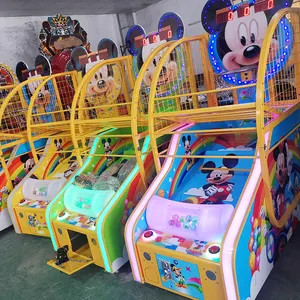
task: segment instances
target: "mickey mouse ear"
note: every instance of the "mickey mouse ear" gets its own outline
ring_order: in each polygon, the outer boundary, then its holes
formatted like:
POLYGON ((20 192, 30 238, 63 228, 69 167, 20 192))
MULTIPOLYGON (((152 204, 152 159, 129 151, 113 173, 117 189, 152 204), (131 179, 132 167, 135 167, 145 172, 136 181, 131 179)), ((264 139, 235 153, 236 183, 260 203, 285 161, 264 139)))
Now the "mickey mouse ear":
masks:
POLYGON ((146 32, 145 32, 144 28, 139 25, 132 25, 134 26, 130 27, 126 35, 125 40, 128 51, 132 56, 136 56, 138 54, 139 50, 136 44, 135 38, 143 35, 146 36, 146 32))
POLYGON ((35 67, 37 70, 40 66, 41 68, 41 73, 39 73, 43 76, 46 76, 51 75, 52 71, 50 62, 49 61, 46 57, 42 55, 38 55, 35 60, 35 67))
POLYGON ((27 79, 29 75, 26 76, 25 73, 29 74, 29 70, 28 66, 25 62, 21 61, 22 62, 18 62, 16 66, 16 74, 18 79, 20 83, 26 80, 27 80, 27 79))
POLYGON ((167 34, 165 39, 168 41, 175 40, 177 40, 183 37, 184 33, 184 24, 182 18, 177 14, 173 12, 167 12, 159 19, 158 29, 160 33, 163 28, 170 27, 170 29, 167 34))
POLYGON ((205 5, 202 11, 201 20, 203 26, 206 31, 210 34, 215 34, 219 32, 224 27, 224 23, 217 24, 216 19, 216 13, 217 11, 227 7, 232 7, 232 4, 230 0, 209 0, 205 5))
POLYGON ((72 65, 76 71, 83 71, 86 64, 87 63, 84 63, 80 57, 86 56, 84 57, 88 58, 88 53, 86 49, 84 47, 80 46, 73 49, 71 55, 71 61, 72 65))
POLYGON ((286 0, 284 1, 273 1, 273 8, 270 9, 265 11, 265 13, 268 19, 269 22, 275 14, 281 9, 289 7, 291 7, 294 1, 292 0, 286 0))
POLYGON ((108 38, 104 38, 99 42, 97 50, 98 50, 99 58, 104 60, 107 59, 114 58, 118 57, 118 49, 116 43, 112 40, 108 38))

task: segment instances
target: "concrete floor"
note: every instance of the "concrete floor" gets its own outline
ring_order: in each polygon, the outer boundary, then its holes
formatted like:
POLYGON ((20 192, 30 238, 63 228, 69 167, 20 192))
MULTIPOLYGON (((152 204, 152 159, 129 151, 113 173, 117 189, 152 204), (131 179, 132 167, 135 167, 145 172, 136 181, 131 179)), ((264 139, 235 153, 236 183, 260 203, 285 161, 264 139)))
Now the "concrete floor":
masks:
MULTIPOLYGON (((129 266, 128 264, 117 274, 112 275, 95 266, 90 266, 70 277, 53 269, 46 264, 46 261, 51 259, 54 255, 50 241, 48 239, 31 236, 15 234, 12 227, 0 233, 0 249, 1 253, 0 270, 0 300, 40 300, 44 299, 59 300, 113 300, 117 299, 128 300, 134 300, 138 299, 149 300, 178 300, 184 298, 157 288, 147 285, 142 285, 133 281, 129 266)), ((279 260, 259 296, 257 300, 300 300, 300 276, 298 276, 300 268, 300 228, 286 248, 281 259, 279 260)))

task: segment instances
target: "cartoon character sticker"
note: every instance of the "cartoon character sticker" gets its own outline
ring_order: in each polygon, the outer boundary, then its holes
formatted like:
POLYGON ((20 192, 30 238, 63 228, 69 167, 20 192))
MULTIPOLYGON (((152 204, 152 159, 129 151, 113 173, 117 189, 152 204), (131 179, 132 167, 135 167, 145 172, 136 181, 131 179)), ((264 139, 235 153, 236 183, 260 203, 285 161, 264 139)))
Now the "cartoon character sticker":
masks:
MULTIPOLYGON (((234 175, 234 171, 230 170, 237 165, 239 160, 236 158, 223 158, 223 166, 217 167, 213 161, 209 161, 204 164, 202 168, 202 173, 207 174, 206 181, 209 183, 202 187, 202 195, 198 197, 189 197, 184 201, 190 203, 205 204, 223 204, 224 201, 231 202, 232 200, 232 192, 235 184, 230 181, 234 175)), ((226 156, 237 156, 234 154, 229 154, 226 156)))
POLYGON ((273 153, 274 159, 276 163, 276 177, 278 185, 277 188, 273 187, 272 191, 272 195, 275 212, 276 217, 279 218, 283 215, 286 209, 287 201, 287 194, 290 190, 292 195, 298 187, 297 181, 298 181, 299 166, 293 163, 293 155, 289 148, 287 140, 285 140, 279 145, 274 149, 273 153), (296 185, 292 183, 293 179, 296 185))
POLYGON ((156 259, 158 263, 158 267, 160 272, 162 285, 166 288, 177 292, 183 295, 189 296, 195 299, 199 299, 204 300, 203 291, 200 277, 197 265, 184 261, 172 259, 172 258, 156 254, 156 259))
POLYGON ((29 154, 25 154, 20 157, 20 161, 24 164, 24 170, 27 175, 30 171, 31 171, 35 164, 34 160, 29 154))
POLYGON ((185 285, 185 281, 186 281, 184 276, 182 275, 181 271, 182 269, 177 267, 173 264, 171 264, 171 270, 174 276, 176 283, 177 286, 180 287, 186 288, 187 286, 185 285))
MULTIPOLYGON (((102 143, 104 147, 104 151, 105 155, 113 154, 112 153, 112 149, 110 143, 111 145, 111 140, 109 137, 106 141, 106 139, 102 139, 102 143)), ((107 159, 108 163, 112 163, 113 158, 111 156, 107 156, 107 159)))
MULTIPOLYGON (((187 156, 191 156, 192 152, 191 154, 191 144, 190 146, 191 141, 191 137, 189 134, 187 137, 183 136, 182 139, 183 144, 185 149, 185 155, 187 156)), ((187 167, 187 172, 191 168, 194 163, 194 159, 192 158, 187 158, 187 160, 189 164, 187 167)))
POLYGON ((64 158, 64 154, 60 152, 63 150, 63 146, 62 142, 63 143, 62 139, 56 139, 55 138, 54 143, 56 147, 56 151, 60 153, 57 154, 62 158, 64 158))

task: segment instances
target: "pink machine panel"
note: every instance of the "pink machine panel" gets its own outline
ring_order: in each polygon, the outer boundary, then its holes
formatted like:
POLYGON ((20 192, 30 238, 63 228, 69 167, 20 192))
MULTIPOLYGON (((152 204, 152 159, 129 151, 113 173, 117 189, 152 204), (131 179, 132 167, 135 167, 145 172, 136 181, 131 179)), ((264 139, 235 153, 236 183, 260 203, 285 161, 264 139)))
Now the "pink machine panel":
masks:
POLYGON ((231 204, 210 205, 185 203, 169 200, 163 198, 155 195, 151 199, 148 204, 146 212, 146 216, 148 225, 150 229, 186 238, 186 239, 197 240, 216 242, 220 242, 231 218, 234 208, 231 204))

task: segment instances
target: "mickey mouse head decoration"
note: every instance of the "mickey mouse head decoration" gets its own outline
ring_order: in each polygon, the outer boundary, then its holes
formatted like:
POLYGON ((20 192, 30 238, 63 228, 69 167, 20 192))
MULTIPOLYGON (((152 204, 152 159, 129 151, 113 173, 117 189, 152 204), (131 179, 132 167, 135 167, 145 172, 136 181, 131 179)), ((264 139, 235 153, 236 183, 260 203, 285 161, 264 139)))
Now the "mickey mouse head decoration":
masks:
MULTIPOLYGON (((218 73, 229 71, 233 71, 256 66, 259 61, 262 45, 267 29, 269 23, 274 14, 282 8, 291 6, 294 0, 278 1, 267 1, 269 0, 256 1, 250 0, 234 6, 230 0, 209 0, 204 7, 201 18, 204 29, 211 35, 209 45, 210 58, 214 69, 218 73)), ((288 53, 278 55, 279 48, 282 48, 285 43, 291 48, 291 41, 286 39, 290 35, 291 27, 286 19, 283 25, 284 33, 280 34, 277 38, 273 38, 270 51, 269 57, 271 61, 280 57, 279 61, 287 55, 288 53)), ((281 64, 277 68, 283 68, 281 64)), ((272 73, 279 71, 276 69, 272 73)))
MULTIPOLYGON (((97 52, 95 53, 88 54, 84 47, 77 47, 72 51, 71 60, 73 67, 84 75, 93 67, 101 61, 104 60, 117 57, 118 55, 118 51, 115 42, 107 38, 105 38, 100 41, 98 45, 97 52)), ((112 92, 113 88, 117 85, 114 79, 114 75, 113 68, 109 65, 105 65, 97 70, 94 75, 91 79, 88 89, 88 95, 106 95, 112 92)))
MULTIPOLYGON (((31 78, 51 75, 52 71, 50 61, 44 56, 38 55, 35 60, 35 67, 30 70, 28 66, 25 62, 21 61, 16 65, 16 74, 19 81, 21 83, 31 78)), ((50 94, 48 90, 46 84, 40 91, 36 100, 36 105, 42 105, 47 106, 50 101, 50 94)), ((29 83, 26 87, 27 91, 23 94, 28 102, 30 101, 30 98, 37 88, 41 81, 37 80, 29 83)))
MULTIPOLYGON (((133 64, 134 72, 137 77, 140 70, 146 60, 153 50, 164 43, 173 40, 177 40, 183 37, 184 31, 184 27, 183 22, 180 16, 172 12, 168 12, 161 17, 158 24, 158 32, 153 32, 147 35, 143 27, 139 25, 133 25, 128 31, 125 39, 128 52, 133 56, 133 64)), ((177 72, 176 53, 174 52, 170 54, 170 59, 164 65, 159 79, 161 83, 169 83, 177 77, 177 72)), ((157 66, 165 51, 165 50, 157 54, 149 65, 146 73, 144 77, 144 82, 147 86, 151 85, 153 74, 157 66)))

